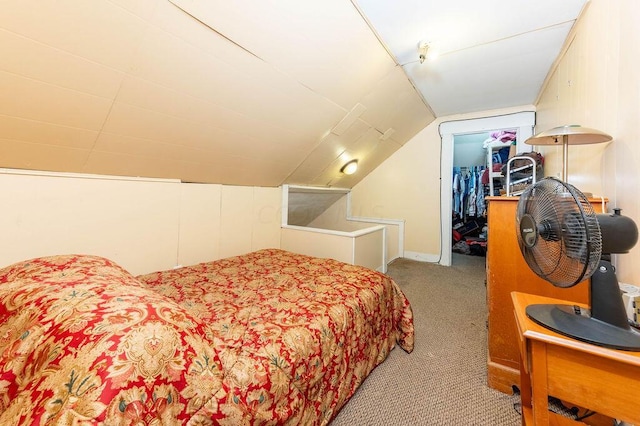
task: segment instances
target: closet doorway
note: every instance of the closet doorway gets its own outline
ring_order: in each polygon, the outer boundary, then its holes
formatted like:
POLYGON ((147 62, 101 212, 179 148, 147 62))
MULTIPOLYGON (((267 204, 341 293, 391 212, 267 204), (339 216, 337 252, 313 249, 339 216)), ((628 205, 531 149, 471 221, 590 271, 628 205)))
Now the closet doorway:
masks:
POLYGON ((441 235, 440 264, 450 267, 452 254, 453 194, 454 141, 457 136, 476 134, 481 134, 504 130, 515 130, 517 134, 516 152, 528 151, 532 148, 523 142, 533 135, 533 130, 535 123, 535 111, 526 111, 517 113, 474 119, 444 122, 440 124, 439 129, 441 140, 441 235))
MULTIPOLYGON (((485 197, 490 193, 487 154, 487 141, 492 141, 492 133, 487 132, 454 135, 452 194, 452 251, 461 254, 484 256, 486 252, 486 208, 485 197)), ((508 135, 512 140, 515 136, 515 131, 510 133, 500 132, 501 134, 508 135)), ((509 151, 508 141, 505 151, 509 151)))

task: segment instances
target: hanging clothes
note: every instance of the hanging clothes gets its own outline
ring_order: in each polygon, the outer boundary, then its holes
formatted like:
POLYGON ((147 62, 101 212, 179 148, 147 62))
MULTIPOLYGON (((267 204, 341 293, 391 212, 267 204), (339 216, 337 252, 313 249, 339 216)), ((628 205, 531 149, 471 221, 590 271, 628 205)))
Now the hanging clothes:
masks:
POLYGON ((476 208, 477 216, 486 216, 486 207, 484 190, 482 180, 483 175, 484 177, 485 170, 482 166, 477 172, 477 178, 478 185, 476 191, 476 208))
POLYGON ((452 193, 453 199, 453 212, 457 213, 460 209, 460 185, 461 171, 460 167, 454 167, 453 170, 452 193))
POLYGON ((482 179, 486 169, 482 166, 460 167, 457 166, 453 168, 452 181, 452 207, 453 213, 463 220, 469 217, 484 216, 486 208, 484 197, 484 189, 482 179))
POLYGON ((475 168, 473 166, 469 174, 469 192, 467 208, 467 212, 468 216, 476 216, 477 189, 475 168))
POLYGON ((459 209, 457 212, 459 216, 459 217, 463 218, 464 217, 465 205, 465 198, 467 189, 464 175, 462 174, 461 173, 459 181, 460 191, 460 202, 459 209))

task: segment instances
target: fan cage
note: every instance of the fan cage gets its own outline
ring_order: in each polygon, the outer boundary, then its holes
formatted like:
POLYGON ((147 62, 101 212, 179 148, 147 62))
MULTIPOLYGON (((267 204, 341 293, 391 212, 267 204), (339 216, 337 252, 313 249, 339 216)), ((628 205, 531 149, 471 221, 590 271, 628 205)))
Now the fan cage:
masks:
POLYGON ((602 254, 602 242, 599 224, 591 203, 583 193, 573 186, 556 178, 549 177, 541 180, 526 189, 521 196, 518 204, 516 216, 516 226, 519 246, 526 262, 537 275, 559 287, 570 287, 588 278, 595 272, 602 254), (520 231, 520 222, 526 215, 535 222, 537 235, 534 243, 525 244, 520 231))

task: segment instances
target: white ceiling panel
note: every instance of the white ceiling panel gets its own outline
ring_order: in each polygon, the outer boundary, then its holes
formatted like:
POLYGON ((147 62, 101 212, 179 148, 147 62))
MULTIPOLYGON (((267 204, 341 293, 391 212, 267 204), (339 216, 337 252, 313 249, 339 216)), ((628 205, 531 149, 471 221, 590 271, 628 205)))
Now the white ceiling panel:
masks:
POLYGON ((564 24, 516 36, 476 47, 472 49, 440 56, 436 61, 422 64, 415 62, 405 66, 406 71, 413 75, 419 89, 424 93, 437 116, 496 108, 533 103, 543 81, 557 54, 558 46, 561 46, 571 25, 564 24), (523 50, 523 45, 532 46, 523 50))
POLYGON ((244 0, 234 2, 232 8, 226 1, 186 0, 172 0, 172 2, 199 19, 222 35, 261 60, 282 71, 313 91, 336 102, 344 108, 348 108, 367 92, 369 87, 389 72, 395 65, 393 61, 379 45, 374 35, 349 2, 342 0, 331 0, 308 2, 290 0, 275 2, 259 2, 244 0))
MULTIPOLYGON (((174 117, 188 121, 193 129, 197 129, 201 126, 216 126, 222 131, 237 132, 246 137, 260 140, 260 144, 268 144, 280 147, 288 147, 294 150, 301 149, 299 141, 304 140, 314 143, 314 134, 310 134, 309 129, 313 129, 312 124, 299 130, 296 126, 286 127, 282 126, 276 127, 274 122, 265 120, 258 116, 249 116, 226 108, 209 100, 200 97, 196 97, 154 83, 129 76, 124 80, 118 97, 118 101, 136 108, 174 117)), ((211 146, 215 148, 216 142, 211 139, 211 146)))
MULTIPOLYGON (((306 139, 319 137, 318 126, 328 127, 343 114, 343 110, 325 98, 313 93, 305 87, 284 78, 271 67, 254 57, 250 57, 249 73, 246 66, 240 67, 203 51, 184 41, 163 31, 151 31, 143 44, 143 51, 137 61, 135 74, 137 77, 219 106, 224 109, 244 116, 253 121, 259 120, 274 128, 278 128, 306 139), (256 68, 263 71, 260 75, 256 75, 256 68), (309 114, 310 109, 316 113, 309 114)), ((212 115, 209 120, 225 122, 225 116, 212 115)), ((219 38, 214 34, 209 34, 210 37, 219 38)), ((240 128, 248 127, 240 124, 240 128)))
POLYGON ((287 182, 293 184, 311 184, 345 149, 341 141, 339 136, 330 133, 323 138, 321 143, 306 155, 304 159, 292 173, 287 177, 287 182))
POLYGON ((354 0, 372 26, 382 42, 396 59, 437 116, 485 110, 533 103, 547 74, 558 55, 575 20, 588 0, 545 0, 532 2, 528 0, 463 0, 452 2, 437 0, 401 0, 391 3, 374 0, 354 0), (439 56, 432 61, 419 62, 418 44, 428 42, 431 49, 437 51, 439 56))
POLYGON ((38 81, 18 75, 0 71, 0 114, 49 123, 92 130, 100 129, 111 104, 111 100, 100 97, 38 81))
POLYGON ((397 0, 392 3, 375 0, 354 0, 401 65, 418 60, 417 47, 420 41, 430 42, 443 54, 483 45, 524 33, 575 20, 587 0, 533 0, 459 0, 453 1, 431 0, 397 0))
POLYGON ((17 75, 94 95, 114 99, 123 76, 122 72, 94 62, 14 33, 0 30, 2 34, 0 38, 0 51, 4 53, 0 64, 0 70, 17 75))
POLYGON ((119 154, 128 156, 147 157, 151 163, 156 159, 172 159, 180 161, 194 162, 205 161, 207 152, 193 147, 170 144, 151 139, 138 138, 102 132, 95 143, 94 151, 115 154, 119 154))
POLYGON ((155 14, 160 5, 164 4, 164 2, 160 3, 155 0, 108 0, 112 3, 115 4, 124 9, 146 20, 150 20, 155 14))
POLYGON ((168 178, 179 179, 184 162, 175 159, 167 158, 150 158, 147 156, 136 156, 117 153, 105 152, 92 150, 85 164, 85 168, 84 172, 108 175, 140 176, 156 178, 168 178))
MULTIPOLYGON (((124 136, 139 141, 130 143, 156 142, 168 145, 172 145, 177 149, 183 147, 188 150, 193 149, 206 153, 221 159, 231 156, 247 158, 268 158, 275 162, 298 163, 306 156, 307 151, 296 147, 292 147, 274 142, 270 143, 237 129, 233 130, 216 127, 216 122, 209 123, 195 122, 185 118, 168 115, 122 103, 115 103, 112 109, 108 120, 103 129, 103 133, 124 136)), ((149 156, 154 156, 153 151, 149 151, 149 156)), ((96 149, 101 149, 100 145, 96 145, 96 149)), ((122 153, 129 152, 123 148, 122 153)))
POLYGON ((55 0, 17 0, 15 1, 3 1, 0 16, 0 28, 7 30, 42 43, 119 70, 126 71, 138 50, 140 38, 146 30, 145 22, 137 16, 107 0, 94 0, 90 1, 74 0, 59 1, 55 0))
POLYGON ((46 144, 30 143, 16 140, 4 139, 0 139, 0 157, 5 164, 10 164, 11 168, 53 171, 83 172, 83 166, 87 158, 91 152, 90 150, 70 148, 46 144))
POLYGON ((3 0, 0 22, 0 142, 0 167, 30 168, 59 171, 174 178, 190 181, 239 185, 274 186, 284 184, 353 186, 438 116, 532 103, 586 0, 490 0, 484 1, 400 0, 388 3, 377 0, 283 0, 276 2, 197 0, 3 0), (431 41, 441 52, 440 61, 419 64, 417 46, 420 41, 431 41), (340 173, 343 163, 357 157, 360 172, 348 177, 340 173))
POLYGON ((370 92, 365 95, 362 102, 368 106, 362 117, 366 121, 373 124, 377 130, 384 134, 391 127, 396 137, 406 141, 410 139, 435 118, 427 106, 420 98, 415 96, 415 88, 408 79, 402 68, 397 67, 371 88, 370 92))
POLYGON ((98 130, 88 130, 75 127, 71 127, 14 117, 0 115, 0 128, 4 137, 11 140, 40 144, 55 145, 63 147, 76 148, 91 149, 98 134, 98 130))

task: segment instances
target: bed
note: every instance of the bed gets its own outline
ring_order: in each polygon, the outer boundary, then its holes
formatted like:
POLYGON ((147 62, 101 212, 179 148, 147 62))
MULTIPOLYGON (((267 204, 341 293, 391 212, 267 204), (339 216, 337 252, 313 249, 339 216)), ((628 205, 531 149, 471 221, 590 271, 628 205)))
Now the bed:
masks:
POLYGON ((285 424, 328 425, 366 377, 396 345, 411 353, 414 335, 411 306, 398 287, 387 275, 359 266, 267 248, 246 255, 135 277, 108 259, 94 256, 67 255, 38 258, 0 269, 0 424, 187 424, 200 425, 285 424))

